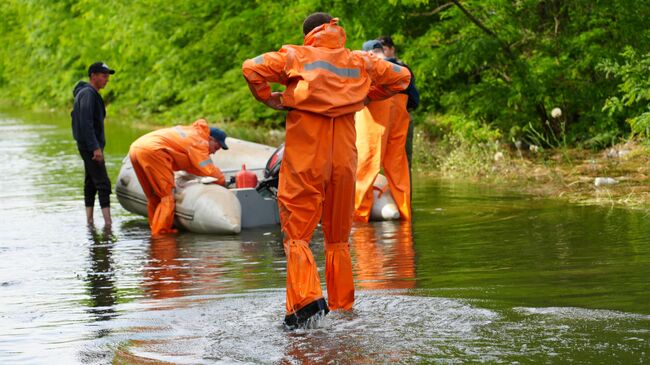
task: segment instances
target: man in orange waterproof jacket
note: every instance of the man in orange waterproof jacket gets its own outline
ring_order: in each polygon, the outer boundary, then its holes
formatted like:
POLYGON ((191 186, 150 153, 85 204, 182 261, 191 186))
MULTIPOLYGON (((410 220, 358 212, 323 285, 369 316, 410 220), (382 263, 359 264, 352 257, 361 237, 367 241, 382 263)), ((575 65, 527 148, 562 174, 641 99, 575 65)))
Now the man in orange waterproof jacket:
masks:
MULTIPOLYGON (((388 182, 388 186, 399 211, 401 220, 411 221, 411 196, 409 164, 405 146, 410 122, 410 118, 407 108, 408 94, 400 93, 384 100, 372 101, 361 111, 357 112, 355 117, 356 121, 358 162, 357 167, 354 220, 362 222, 368 222, 374 200, 373 185, 382 168, 388 182)), ((385 58, 382 45, 379 40, 371 40, 363 43, 363 50, 374 53, 377 57, 385 58)))
POLYGON ((195 175, 215 177, 217 184, 225 185, 224 176, 220 170, 212 162, 210 155, 220 149, 229 149, 225 142, 226 134, 222 130, 215 128, 210 128, 205 120, 199 119, 189 126, 178 126, 162 129, 145 134, 132 143, 129 154, 134 170, 147 198, 148 219, 152 235, 177 232, 172 228, 174 217, 175 204, 173 190, 175 186, 174 171, 183 170, 195 175))
POLYGON ((354 287, 349 245, 354 199, 356 160, 354 113, 362 109, 368 100, 386 98, 406 88, 409 83, 410 75, 407 69, 389 63, 363 52, 353 52, 345 48, 346 35, 336 19, 325 13, 313 13, 303 23, 304 46, 284 45, 279 52, 269 52, 243 62, 243 73, 255 98, 276 110, 287 110, 285 148, 280 173, 278 197, 287 263, 286 314, 284 322, 288 329, 308 324, 310 318, 338 309, 351 310, 354 300, 354 287), (327 305, 323 297, 316 265, 308 244, 320 220, 325 237, 327 305), (280 83, 286 86, 285 92, 271 92, 268 82, 280 83))

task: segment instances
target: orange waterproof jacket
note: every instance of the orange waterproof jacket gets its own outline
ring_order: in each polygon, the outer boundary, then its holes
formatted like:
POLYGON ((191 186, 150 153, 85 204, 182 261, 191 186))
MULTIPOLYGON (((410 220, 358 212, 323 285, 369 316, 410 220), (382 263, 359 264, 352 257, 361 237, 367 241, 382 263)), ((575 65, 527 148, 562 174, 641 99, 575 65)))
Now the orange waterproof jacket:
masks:
POLYGON ((217 179, 219 184, 223 185, 225 181, 223 173, 214 165, 209 153, 209 145, 208 140, 210 132, 207 122, 203 119, 199 119, 190 126, 177 126, 170 128, 166 128, 151 132, 137 139, 132 145, 133 147, 157 151, 164 151, 172 157, 172 168, 174 171, 183 170, 195 175, 204 176, 211 176, 217 179))
POLYGON ((370 53, 345 49, 346 36, 343 28, 337 25, 338 19, 334 18, 329 24, 324 24, 312 30, 304 39, 304 46, 286 45, 277 52, 269 52, 245 61, 242 67, 243 74, 256 98, 261 101, 265 101, 271 96, 270 82, 280 83, 286 86, 283 96, 283 107, 311 112, 331 117, 336 117, 362 110, 366 96, 373 100, 383 99, 407 88, 410 80, 410 73, 407 68, 396 65, 378 58, 370 53))

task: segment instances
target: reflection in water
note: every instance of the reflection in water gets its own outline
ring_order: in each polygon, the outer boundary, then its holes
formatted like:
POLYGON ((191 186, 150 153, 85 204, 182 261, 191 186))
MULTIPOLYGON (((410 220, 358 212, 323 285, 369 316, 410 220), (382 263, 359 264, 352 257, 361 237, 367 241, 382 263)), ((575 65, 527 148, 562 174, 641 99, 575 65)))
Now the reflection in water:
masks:
MULTIPOLYGON (((86 277, 86 285, 89 292, 89 302, 86 310, 96 322, 107 321, 117 317, 116 309, 117 297, 113 252, 116 240, 109 226, 99 231, 91 224, 88 228, 89 266, 86 277)), ((103 348, 88 348, 80 350, 78 356, 83 363, 90 364, 95 362, 99 359, 105 360, 110 358, 111 350, 103 348)), ((94 326, 90 337, 96 339, 109 339, 113 332, 108 325, 94 326)))
POLYGON ((415 252, 413 246, 412 226, 410 222, 400 221, 387 221, 388 222, 360 223, 356 224, 352 233, 351 246, 355 259, 356 286, 361 289, 407 289, 415 287, 415 252))
POLYGON ((143 285, 145 292, 155 299, 162 299, 178 297, 182 295, 183 285, 183 274, 178 255, 178 242, 175 235, 161 235, 150 238, 150 263, 144 270, 145 277, 143 285))
POLYGON ((94 315, 97 321, 109 320, 115 316, 116 292, 112 253, 114 246, 115 239, 110 227, 106 227, 99 233, 94 226, 89 226, 88 231, 89 236, 90 264, 86 278, 90 296, 90 303, 88 312, 94 315))
MULTIPOLYGON (((86 230, 82 225, 81 187, 83 173, 69 129, 69 115, 57 122, 40 117, 29 122, 0 117, 0 315, 0 364, 59 363, 63 364, 154 363, 208 364, 217 363, 339 363, 586 363, 638 364, 650 362, 650 228, 647 211, 585 207, 514 195, 499 188, 419 178, 414 179, 414 210, 418 218, 413 227, 418 242, 414 243, 410 225, 398 222, 379 222, 355 227, 350 241, 358 296, 352 313, 331 312, 320 330, 287 333, 280 324, 284 311, 286 262, 280 234, 276 227, 226 237, 186 233, 152 240, 146 221, 129 214, 115 202, 115 242, 110 233, 86 230)), ((106 155, 110 175, 115 176, 132 140, 144 132, 125 124, 110 127, 106 155)), ((313 253, 317 261, 324 262, 322 233, 315 233, 313 253)))

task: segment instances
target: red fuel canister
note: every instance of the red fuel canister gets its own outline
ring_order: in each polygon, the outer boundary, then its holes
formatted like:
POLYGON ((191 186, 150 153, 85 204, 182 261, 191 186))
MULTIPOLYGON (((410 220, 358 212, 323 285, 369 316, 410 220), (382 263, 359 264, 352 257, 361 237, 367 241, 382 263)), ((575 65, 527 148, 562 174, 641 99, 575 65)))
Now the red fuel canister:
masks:
POLYGON ((236 188, 256 188, 258 180, 257 176, 254 172, 246 170, 245 164, 242 165, 242 170, 236 174, 236 188))

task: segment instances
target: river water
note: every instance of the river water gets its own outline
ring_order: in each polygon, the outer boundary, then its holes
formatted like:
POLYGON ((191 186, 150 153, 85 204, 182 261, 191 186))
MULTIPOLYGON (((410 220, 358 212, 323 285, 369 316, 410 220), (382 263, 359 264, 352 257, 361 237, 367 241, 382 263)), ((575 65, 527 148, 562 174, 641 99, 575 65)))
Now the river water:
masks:
MULTIPOLYGON (((279 229, 273 226, 228 237, 185 233, 152 240, 145 219, 124 211, 112 196, 114 223, 112 230, 86 228, 82 194, 83 169, 65 116, 13 114, 0 115, 0 364, 305 364, 466 363, 513 364, 642 364, 650 362, 650 228, 647 211, 571 205, 509 193, 507 189, 415 177, 414 186, 414 223, 384 222, 355 226, 350 240, 358 298, 352 313, 331 313, 318 330, 283 331, 285 264, 279 229)), ((143 132, 133 127, 108 124, 106 158, 113 182, 130 143, 143 132)), ((324 267, 323 238, 318 231, 312 246, 320 270, 324 267)), ((97 207, 96 222, 102 221, 97 207)))

